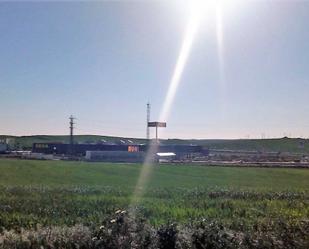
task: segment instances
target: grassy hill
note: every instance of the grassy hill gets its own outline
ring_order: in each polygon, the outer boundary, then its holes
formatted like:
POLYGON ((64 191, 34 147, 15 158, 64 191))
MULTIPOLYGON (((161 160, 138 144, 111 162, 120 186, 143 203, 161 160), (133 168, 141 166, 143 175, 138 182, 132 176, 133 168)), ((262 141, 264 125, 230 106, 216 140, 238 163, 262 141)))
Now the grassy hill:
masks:
MULTIPOLYGON (((238 150, 250 150, 284 152, 305 153, 309 153, 309 139, 291 138, 284 137, 286 138, 274 139, 229 139, 231 140, 223 139, 197 139, 189 140, 173 139, 161 140, 161 144, 192 144, 205 146, 211 149, 238 150)), ((63 135, 57 136, 45 135, 23 136, 12 136, 0 135, 0 139, 11 138, 11 147, 16 148, 30 149, 33 143, 44 142, 52 142, 69 143, 69 136, 63 135)), ((119 144, 121 139, 125 141, 129 144, 129 140, 135 143, 146 143, 147 139, 105 136, 93 135, 77 135, 73 137, 77 143, 89 143, 106 142, 119 144)))
POLYGON ((303 153, 309 153, 309 140, 307 139, 294 138, 290 138, 284 137, 286 138, 266 139, 233 139, 229 140, 223 139, 214 140, 210 139, 211 140, 180 140, 170 139, 165 142, 171 144, 176 143, 180 144, 187 143, 206 146, 211 149, 224 150, 246 150, 251 151, 249 150, 258 151, 286 152, 303 153))
MULTIPOLYGON (((32 148, 32 144, 35 143, 53 143, 51 142, 60 143, 69 143, 69 136, 65 135, 44 135, 22 136, 12 136, 0 135, 0 140, 3 139, 9 138, 11 141, 11 145, 15 147, 23 148, 24 149, 28 149, 32 148)), ((144 139, 127 138, 119 137, 106 136, 92 135, 76 135, 73 140, 77 143, 98 143, 102 142, 115 143, 121 143, 120 140, 123 140, 128 143, 128 139, 134 143, 144 143, 147 141, 144 139)))

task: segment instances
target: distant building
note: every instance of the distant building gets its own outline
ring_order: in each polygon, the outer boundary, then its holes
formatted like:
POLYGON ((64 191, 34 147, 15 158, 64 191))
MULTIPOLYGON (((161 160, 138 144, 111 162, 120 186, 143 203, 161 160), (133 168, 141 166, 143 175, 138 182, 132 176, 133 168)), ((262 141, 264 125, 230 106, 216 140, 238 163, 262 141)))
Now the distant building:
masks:
POLYGON ((118 162, 143 162, 145 158, 146 153, 144 152, 138 152, 120 151, 86 151, 85 159, 88 161, 99 161, 118 162))
MULTIPOLYGON (((73 149, 74 155, 79 156, 85 156, 85 160, 104 161, 139 162, 144 160, 145 156, 149 149, 149 145, 119 144, 121 145, 109 144, 74 144, 73 149)), ((196 155, 203 156, 207 156, 209 151, 201 146, 193 145, 159 145, 153 153, 155 157, 157 153, 173 153, 173 158, 181 160, 181 159, 185 159, 192 158, 196 155)), ((32 153, 37 153, 63 155, 69 154, 70 150, 70 144, 54 143, 33 143, 32 153)))
POLYGON ((0 153, 5 153, 8 149, 8 147, 7 143, 3 142, 0 141, 0 153))

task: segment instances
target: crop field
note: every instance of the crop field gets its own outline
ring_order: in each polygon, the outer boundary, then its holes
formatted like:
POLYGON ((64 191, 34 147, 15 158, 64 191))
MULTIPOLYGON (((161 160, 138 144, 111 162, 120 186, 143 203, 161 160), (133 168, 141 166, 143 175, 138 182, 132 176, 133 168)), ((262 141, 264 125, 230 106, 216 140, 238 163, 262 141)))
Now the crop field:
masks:
MULTIPOLYGON (((309 239, 309 169, 285 169, 212 167, 185 165, 154 165, 140 203, 132 205, 132 196, 142 165, 138 164, 124 164, 48 161, 16 160, 0 159, 0 247, 7 248, 18 243, 35 243, 29 239, 24 242, 17 234, 26 233, 34 238, 38 232, 53 227, 67 236, 71 228, 81 234, 74 242, 62 240, 62 248, 77 248, 79 243, 85 243, 84 248, 94 247, 94 240, 109 244, 106 248, 120 247, 119 241, 101 241, 111 235, 110 231, 125 232, 110 227, 114 218, 118 224, 119 218, 128 223, 133 222, 129 211, 134 209, 135 219, 143 220, 159 237, 160 248, 174 248, 169 246, 164 247, 164 242, 172 240, 179 245, 180 235, 189 230, 190 243, 195 243, 195 248, 207 248, 196 246, 200 243, 211 240, 202 232, 197 233, 193 231, 216 231, 232 244, 238 242, 238 248, 248 242, 254 248, 284 248, 289 243, 296 248, 307 248, 309 239), (109 229, 101 231, 105 236, 94 237, 102 223, 109 229), (171 235, 172 230, 176 236, 163 241, 162 236, 171 235), (118 210, 126 211, 121 218, 118 210)), ((57 242, 48 237, 47 248, 57 247, 57 242)), ((234 247, 213 247, 208 248, 234 248, 234 247)), ((113 239, 119 236, 113 233, 113 239)))

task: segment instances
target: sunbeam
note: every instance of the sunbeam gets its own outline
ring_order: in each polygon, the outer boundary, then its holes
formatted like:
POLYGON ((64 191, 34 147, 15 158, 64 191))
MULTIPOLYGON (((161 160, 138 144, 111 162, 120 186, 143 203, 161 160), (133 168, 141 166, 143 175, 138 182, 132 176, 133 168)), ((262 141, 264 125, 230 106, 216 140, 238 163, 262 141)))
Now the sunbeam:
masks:
MULTIPOLYGON (((197 32, 200 21, 201 13, 197 5, 192 5, 191 13, 189 21, 185 31, 185 33, 183 41, 177 61, 175 67, 169 86, 163 105, 161 109, 159 121, 167 120, 169 115, 176 93, 178 87, 187 61, 190 53, 195 36, 197 32)), ((142 167, 141 172, 136 185, 133 196, 132 203, 135 204, 139 202, 145 190, 146 185, 149 180, 151 173, 153 161, 154 160, 153 155, 157 152, 158 144, 154 142, 150 144, 146 157, 145 161, 142 167)))
POLYGON ((196 33, 198 29, 200 16, 196 15, 196 11, 192 11, 191 17, 187 26, 184 38, 177 62, 174 70, 165 99, 162 107, 160 116, 159 120, 164 121, 168 118, 172 104, 174 100, 176 92, 180 82, 182 74, 183 74, 184 68, 188 59, 196 33))
POLYGON ((225 71, 224 50, 224 42, 223 21, 222 4, 223 3, 219 2, 216 5, 216 30, 217 50, 218 61, 219 73, 218 77, 219 82, 220 92, 221 114, 222 118, 224 117, 226 109, 226 82, 225 71))
MULTIPOLYGON (((224 57, 223 39, 223 22, 222 11, 222 7, 220 3, 219 2, 216 6, 216 34, 218 51, 219 63, 220 68, 222 69, 224 65, 224 57)), ((222 70, 221 72, 220 70, 220 76, 221 74, 222 70)))
MULTIPOLYGON (((208 14, 215 11, 216 16, 216 34, 218 46, 218 51, 220 71, 220 82, 223 87, 225 81, 224 76, 223 39, 222 9, 221 9, 223 1, 201 0, 196 0, 194 1, 190 1, 190 16, 185 30, 184 37, 176 63, 169 85, 161 110, 159 118, 160 121, 167 121, 183 74, 187 62, 191 51, 194 40, 201 22, 206 12, 208 14)), ((152 165, 154 161, 154 155, 157 153, 158 145, 157 141, 150 144, 150 145, 143 165, 134 191, 132 200, 132 204, 137 204, 140 200, 144 193, 151 176, 152 169, 152 165)), ((133 216, 135 212, 131 210, 133 216)))

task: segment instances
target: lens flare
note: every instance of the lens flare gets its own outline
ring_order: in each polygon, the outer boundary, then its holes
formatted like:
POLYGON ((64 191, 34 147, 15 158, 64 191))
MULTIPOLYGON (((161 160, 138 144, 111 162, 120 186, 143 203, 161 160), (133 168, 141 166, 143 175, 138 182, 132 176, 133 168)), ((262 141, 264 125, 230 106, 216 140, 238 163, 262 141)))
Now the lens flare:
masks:
POLYGON ((162 121, 166 121, 169 115, 172 104, 178 87, 189 55, 191 50, 194 39, 195 36, 198 29, 199 23, 199 16, 195 15, 193 15, 188 24, 183 42, 177 62, 174 70, 164 102, 160 116, 159 120, 162 121))
POLYGON ((221 4, 217 4, 216 9, 216 32, 218 51, 218 55, 219 57, 220 69, 223 65, 223 21, 222 12, 222 8, 221 4))
MULTIPOLYGON (((132 200, 132 204, 136 204, 139 203, 142 196, 144 194, 147 183, 149 181, 154 161, 155 160, 154 155, 156 154, 159 144, 155 141, 150 144, 150 145, 148 149, 144 163, 143 163, 141 171, 136 185, 133 194, 132 200)), ((136 212, 132 211, 133 215, 136 212)))
MULTIPOLYGON (((191 50, 194 39, 198 29, 200 16, 200 12, 195 9, 196 5, 192 7, 191 15, 185 33, 183 42, 180 51, 176 64, 169 86, 163 105, 161 111, 159 120, 162 121, 167 120, 173 102, 176 94, 177 89, 179 85, 187 60, 191 50)), ((135 204, 139 202, 145 190, 146 185, 149 180, 151 173, 154 160, 154 156, 156 152, 158 147, 158 143, 154 142, 150 144, 150 145, 139 177, 133 194, 132 203, 135 204)))
MULTIPOLYGON (((216 25, 217 32, 218 52, 220 67, 220 75, 224 75, 223 46, 223 31, 221 5, 220 2, 208 0, 194 0, 189 3, 191 3, 190 16, 185 32, 184 37, 178 58, 170 82, 159 117, 159 121, 167 121, 179 85, 189 56, 200 24, 204 14, 216 10, 216 19, 217 27, 216 25)), ((150 178, 153 167, 154 157, 157 151, 159 144, 153 141, 150 145, 135 188, 132 200, 132 204, 137 204, 140 200, 144 193, 150 178)), ((135 216, 135 212, 133 208, 130 215, 135 216)), ((219 76, 222 77, 219 81, 224 82, 224 76, 219 76)))
POLYGON ((221 113, 222 119, 225 115, 226 105, 226 85, 225 70, 224 53, 224 49, 223 38, 224 40, 223 33, 224 35, 223 28, 223 22, 222 3, 218 2, 216 6, 216 33, 217 45, 217 49, 219 72, 219 80, 221 109, 221 113))

